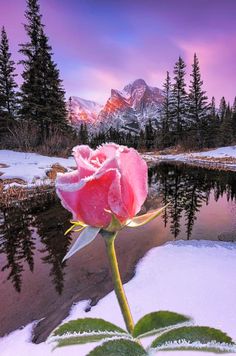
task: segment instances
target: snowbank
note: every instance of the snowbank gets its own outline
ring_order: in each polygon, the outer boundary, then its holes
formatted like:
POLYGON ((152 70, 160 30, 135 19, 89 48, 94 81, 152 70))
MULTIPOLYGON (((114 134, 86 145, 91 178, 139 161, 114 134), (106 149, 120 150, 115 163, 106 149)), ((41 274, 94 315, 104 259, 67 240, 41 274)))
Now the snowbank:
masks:
POLYGON ((148 161, 154 162, 157 161, 163 161, 167 160, 172 161, 177 161, 187 163, 205 164, 207 166, 216 165, 214 164, 219 164, 223 167, 224 166, 230 168, 228 169, 236 170, 236 146, 229 146, 225 147, 220 147, 216 149, 208 151, 176 154, 158 155, 150 152, 143 155, 144 158, 148 161))
POLYGON ((8 150, 0 150, 0 172, 4 173, 0 177, 2 179, 21 178, 29 184, 35 183, 39 180, 43 180, 47 178, 46 173, 51 167, 54 164, 58 163, 62 166, 66 168, 70 167, 75 166, 75 162, 73 157, 68 158, 50 157, 41 155, 34 153, 29 153, 19 152, 8 150), (1 168, 1 164, 9 166, 5 168, 1 168))
MULTIPOLYGON (((236 340, 236 330, 235 326, 236 314, 235 302, 236 298, 236 244, 220 242, 194 241, 185 242, 179 241, 150 250, 138 265, 136 276, 124 286, 136 321, 146 313, 158 310, 170 310, 193 316, 198 325, 207 325, 222 329, 236 340)), ((9 356, 15 356, 17 351, 17 356, 51 356, 51 350, 52 346, 45 343, 35 345, 30 342, 33 325, 32 323, 21 330, 17 330, 0 340, 0 355, 9 356)), ((113 292, 103 298, 88 314, 84 310, 88 302, 84 300, 73 307, 67 320, 82 317, 101 317, 124 327, 123 321, 113 292)), ((58 349, 53 352, 53 356, 83 356, 95 345, 74 346, 58 349)), ((204 352, 158 352, 159 356, 175 355, 202 356, 210 354, 204 352)))

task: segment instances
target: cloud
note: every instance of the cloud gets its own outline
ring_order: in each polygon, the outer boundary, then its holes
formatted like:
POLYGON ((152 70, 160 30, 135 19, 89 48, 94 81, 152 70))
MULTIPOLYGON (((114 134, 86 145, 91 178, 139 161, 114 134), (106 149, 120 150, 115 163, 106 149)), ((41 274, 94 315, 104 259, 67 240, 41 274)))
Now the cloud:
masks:
POLYGON ((200 61, 200 66, 205 88, 210 97, 215 96, 218 102, 223 95, 225 98, 232 103, 234 98, 236 95, 235 84, 232 78, 236 78, 236 67, 234 58, 236 58, 236 33, 228 36, 219 36, 215 42, 207 40, 199 42, 190 41, 190 42, 179 41, 178 45, 184 50, 186 62, 190 68, 191 64, 193 61, 193 55, 196 51, 200 61))

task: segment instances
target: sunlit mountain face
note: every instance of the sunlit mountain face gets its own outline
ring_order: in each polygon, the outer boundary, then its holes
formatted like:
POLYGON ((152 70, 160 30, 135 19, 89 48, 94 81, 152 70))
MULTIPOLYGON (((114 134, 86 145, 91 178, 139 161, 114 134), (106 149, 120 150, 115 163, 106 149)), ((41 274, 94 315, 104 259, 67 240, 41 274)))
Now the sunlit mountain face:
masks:
POLYGON ((163 99, 163 93, 159 88, 148 86, 143 79, 138 79, 133 82, 125 86, 123 90, 112 89, 110 98, 109 98, 104 106, 94 102, 75 97, 71 97, 68 104, 70 122, 75 126, 80 126, 81 123, 85 123, 94 129, 107 129, 110 127, 127 130, 133 132, 137 132, 142 128, 143 128, 149 119, 158 122, 160 109, 163 99))
POLYGON ((98 115, 101 110, 103 106, 93 101, 83 99, 78 97, 73 96, 69 99, 68 103, 69 117, 71 124, 76 126, 77 125, 83 122, 89 124, 93 124, 95 125, 98 119, 98 115))

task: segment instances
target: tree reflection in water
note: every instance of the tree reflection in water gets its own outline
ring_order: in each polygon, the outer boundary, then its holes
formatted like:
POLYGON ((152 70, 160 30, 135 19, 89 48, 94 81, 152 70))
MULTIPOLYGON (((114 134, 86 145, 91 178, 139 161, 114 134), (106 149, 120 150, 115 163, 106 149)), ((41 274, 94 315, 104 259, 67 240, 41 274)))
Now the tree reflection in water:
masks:
POLYGON ((64 274, 63 271, 64 265, 62 260, 68 249, 71 241, 70 234, 64 237, 64 231, 66 231, 70 225, 70 220, 71 216, 66 210, 62 208, 56 196, 51 194, 45 194, 33 200, 18 203, 6 208, 1 208, 0 233, 0 253, 4 253, 7 261, 1 271, 9 271, 7 279, 11 281, 16 290, 20 293, 22 284, 22 277, 24 270, 28 267, 33 273, 34 265, 34 257, 36 240, 38 236, 43 247, 40 250, 42 261, 50 265, 50 275, 57 291, 60 295, 63 289, 64 274))
POLYGON ((149 169, 149 185, 156 188, 162 199, 162 206, 170 202, 170 205, 163 216, 165 227, 170 220, 170 230, 176 239, 180 233, 181 219, 184 215, 187 237, 189 239, 190 239, 196 216, 203 204, 208 204, 210 194, 212 191, 216 202, 225 194, 228 201, 236 201, 236 176, 235 172, 228 171, 210 170, 202 168, 189 166, 182 164, 173 164, 161 163, 155 166, 154 166, 149 169))
MULTIPOLYGON (((35 255, 39 254, 43 263, 50 266, 49 274, 57 292, 62 293, 65 275, 64 269, 65 265, 62 260, 68 249, 71 242, 70 234, 64 237, 64 232, 69 228, 71 215, 63 208, 55 195, 51 193, 46 193, 30 201, 17 203, 7 208, 0 208, 0 253, 4 254, 4 264, 2 268, 7 274, 7 279, 11 281, 16 290, 21 292, 23 273, 27 268, 33 272, 35 255)), ((212 193, 216 202, 224 194, 228 201, 236 200, 236 176, 234 172, 217 171, 177 164, 170 164, 162 163, 149 168, 149 177, 150 195, 145 205, 148 210, 158 204, 164 205, 171 202, 163 215, 163 219, 165 227, 169 223, 171 232, 175 238, 179 237, 181 225, 185 226, 188 240, 190 239, 197 215, 203 204, 208 204, 210 193, 212 193)))

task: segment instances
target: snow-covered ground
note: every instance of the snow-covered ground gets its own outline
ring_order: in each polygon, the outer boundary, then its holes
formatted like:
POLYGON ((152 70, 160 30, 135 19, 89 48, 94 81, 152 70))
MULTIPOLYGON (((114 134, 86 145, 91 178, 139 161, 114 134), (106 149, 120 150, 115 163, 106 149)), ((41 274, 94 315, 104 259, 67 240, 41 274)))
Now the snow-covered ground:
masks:
POLYGON ((225 147, 219 147, 219 148, 207 151, 187 153, 176 154, 158 155, 150 152, 143 155, 146 160, 150 161, 157 161, 161 160, 178 161, 187 163, 206 164, 204 165, 219 164, 228 167, 229 169, 236 170, 236 146, 229 146, 225 147))
MULTIPOLYGON (((46 174, 54 164, 58 163, 65 168, 70 169, 76 165, 73 157, 65 158, 44 156, 34 153, 27 153, 8 150, 0 150, 0 175, 0 179, 9 179, 18 178, 24 180, 29 185, 35 184, 48 183, 47 176, 46 174), (2 168, 1 164, 8 166, 2 168)), ((217 162, 217 159, 225 159, 229 158, 229 162, 220 163, 235 171, 236 169, 236 162, 230 163, 230 156, 232 160, 236 160, 236 146, 229 146, 227 147, 222 147, 214 150, 202 152, 188 153, 173 155, 158 155, 151 152, 143 155, 143 156, 147 161, 152 162, 163 160, 179 161, 193 163, 193 162, 201 164, 205 162, 208 164, 217 162), (206 157, 212 159, 212 161, 206 161, 206 157)), ((18 185, 20 184, 14 183, 12 183, 18 185)))
POLYGON ((47 178, 46 172, 50 169, 52 165, 57 163, 66 168, 69 168, 75 166, 75 162, 73 157, 68 158, 50 157, 41 155, 34 153, 29 153, 19 152, 8 150, 0 150, 0 172, 3 173, 0 177, 0 179, 4 179, 19 178, 23 180, 29 184, 40 182, 47 178), (10 166, 2 169, 1 164, 10 166))
MULTIPOLYGON (((235 302, 236 298, 236 245, 232 243, 199 241, 178 241, 150 250, 138 265, 135 277, 125 285, 125 288, 135 321, 148 312, 159 310, 170 310, 189 315, 193 317, 198 325, 207 325, 224 330, 236 341, 236 330, 235 326, 236 314, 235 302)), ((20 330, 15 331, 0 340, 0 355, 7 356, 51 356, 52 345, 44 343, 37 345, 31 343, 33 323, 20 330)), ((124 327, 124 324, 113 292, 103 298, 88 314, 84 310, 88 301, 81 302, 73 307, 69 316, 66 320, 75 319, 79 317, 100 317, 124 327)), ((64 347, 53 352, 53 356, 84 356, 95 344, 88 345, 64 347)), ((202 356, 210 354, 204 352, 158 352, 160 356, 175 355, 202 356)))

